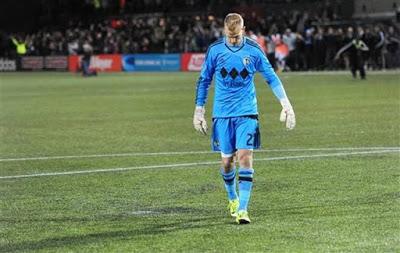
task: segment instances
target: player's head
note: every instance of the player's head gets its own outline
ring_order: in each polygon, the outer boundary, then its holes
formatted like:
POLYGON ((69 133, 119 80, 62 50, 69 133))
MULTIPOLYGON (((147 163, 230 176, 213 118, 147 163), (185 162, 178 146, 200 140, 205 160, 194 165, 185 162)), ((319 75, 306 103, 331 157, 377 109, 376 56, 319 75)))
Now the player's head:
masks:
POLYGON ((241 15, 240 15, 236 13, 230 13, 225 17, 224 24, 224 32, 226 36, 229 43, 235 45, 240 43, 245 29, 244 25, 244 21, 241 15))

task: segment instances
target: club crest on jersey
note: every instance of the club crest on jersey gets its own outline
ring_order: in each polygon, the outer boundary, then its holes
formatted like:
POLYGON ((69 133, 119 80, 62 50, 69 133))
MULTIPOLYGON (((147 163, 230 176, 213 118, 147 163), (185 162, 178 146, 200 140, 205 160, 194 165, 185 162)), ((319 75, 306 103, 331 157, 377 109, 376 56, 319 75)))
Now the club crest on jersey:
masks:
POLYGON ((250 64, 250 57, 247 56, 243 58, 243 64, 246 66, 250 64))

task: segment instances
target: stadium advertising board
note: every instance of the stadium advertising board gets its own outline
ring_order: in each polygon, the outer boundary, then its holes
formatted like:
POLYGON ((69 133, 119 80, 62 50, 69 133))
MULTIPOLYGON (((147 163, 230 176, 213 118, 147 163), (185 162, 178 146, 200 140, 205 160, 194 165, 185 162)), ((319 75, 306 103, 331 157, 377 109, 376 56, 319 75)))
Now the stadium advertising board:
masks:
POLYGON ((44 67, 44 57, 40 56, 26 56, 21 58, 21 68, 24 70, 42 70, 44 67))
MULTIPOLYGON (((111 55, 105 54, 101 55, 93 55, 91 59, 90 68, 98 71, 113 72, 122 71, 121 55, 113 54, 111 55)), ((82 56, 72 55, 74 56, 69 56, 69 60, 68 67, 70 71, 75 72, 80 70, 81 60, 82 56)))
POLYGON ((68 57, 66 56, 49 56, 44 58, 44 67, 45 69, 56 70, 67 70, 68 68, 68 57))
POLYGON ((179 71, 181 63, 180 60, 180 54, 132 54, 128 55, 124 55, 122 59, 123 61, 123 69, 126 71, 179 71))
POLYGON ((16 71, 16 62, 15 60, 11 60, 2 58, 0 58, 0 72, 3 71, 16 71))
POLYGON ((205 54, 201 53, 183 53, 181 59, 181 64, 182 62, 181 69, 183 71, 200 71, 205 58, 205 54))

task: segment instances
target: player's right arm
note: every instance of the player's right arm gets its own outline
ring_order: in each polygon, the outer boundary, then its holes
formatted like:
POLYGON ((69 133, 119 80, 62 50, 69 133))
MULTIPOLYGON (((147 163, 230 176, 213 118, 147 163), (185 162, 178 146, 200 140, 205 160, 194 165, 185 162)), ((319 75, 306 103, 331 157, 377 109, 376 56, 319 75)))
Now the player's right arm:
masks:
POLYGON ((296 124, 296 120, 293 108, 287 96, 284 88, 281 81, 275 72, 264 53, 260 50, 258 50, 259 55, 258 59, 256 63, 256 68, 262 75, 270 87, 275 96, 280 102, 282 109, 280 116, 280 121, 286 123, 286 128, 290 130, 294 128, 296 124))
POLYGON ((194 128, 201 133, 206 134, 207 132, 207 124, 205 118, 205 105, 207 101, 209 87, 210 87, 215 70, 215 65, 213 57, 211 48, 209 48, 206 54, 205 60, 203 64, 197 84, 196 92, 195 107, 193 122, 194 128))

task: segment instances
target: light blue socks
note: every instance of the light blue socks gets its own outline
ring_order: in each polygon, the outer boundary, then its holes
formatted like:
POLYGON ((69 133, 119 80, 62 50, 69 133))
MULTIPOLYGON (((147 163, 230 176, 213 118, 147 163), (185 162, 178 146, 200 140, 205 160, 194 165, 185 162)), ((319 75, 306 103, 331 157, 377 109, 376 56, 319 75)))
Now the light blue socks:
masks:
POLYGON ((236 170, 234 167, 230 172, 226 173, 225 173, 223 168, 221 168, 221 171, 220 171, 224 181, 226 191, 227 191, 229 201, 230 200, 234 200, 238 198, 236 190, 236 170))
POLYGON ((247 211, 248 204, 250 199, 253 182, 253 179, 254 169, 250 168, 240 168, 239 171, 239 211, 247 211))

